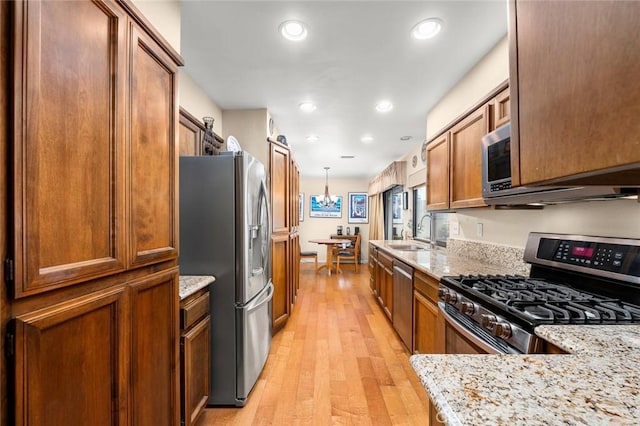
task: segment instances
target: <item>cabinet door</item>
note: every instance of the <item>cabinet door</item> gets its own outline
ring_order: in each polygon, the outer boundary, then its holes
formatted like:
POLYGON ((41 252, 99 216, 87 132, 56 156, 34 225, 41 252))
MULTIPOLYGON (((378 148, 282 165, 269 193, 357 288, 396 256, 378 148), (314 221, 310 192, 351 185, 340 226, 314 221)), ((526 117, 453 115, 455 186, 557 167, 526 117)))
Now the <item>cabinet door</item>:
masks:
POLYGON ((384 303, 384 310, 389 319, 393 321, 393 307, 394 303, 393 292, 393 270, 386 267, 384 269, 384 282, 385 288, 384 292, 385 296, 384 303))
POLYGON ((288 283, 289 277, 289 271, 287 266, 289 259, 289 234, 272 236, 272 281, 274 286, 274 290, 272 302, 272 318, 274 331, 283 326, 286 322, 290 312, 289 293, 289 287, 288 283))
POLYGON ((289 241, 289 258, 288 267, 290 276, 289 283, 289 302, 291 306, 294 304, 297 291, 299 287, 299 267, 300 263, 299 250, 299 233, 290 234, 289 241))
POLYGON ((376 261, 377 253, 377 249, 371 244, 369 244, 368 248, 369 258, 369 262, 368 264, 370 276, 370 287, 373 294, 377 297, 376 274, 376 269, 377 259, 376 261))
POLYGON ((13 64, 13 204, 15 274, 14 297, 34 294, 123 270, 125 265, 124 212, 124 96, 126 15, 117 7, 107 2, 71 2, 32 1, 14 3, 13 64))
POLYGON ((107 426, 127 424, 127 394, 128 380, 126 356, 128 352, 126 292, 123 285, 109 290, 85 296, 18 317, 15 321, 15 421, 16 425, 42 426, 47 425, 102 425, 107 426))
POLYGON ((274 233, 281 232, 289 232, 290 221, 289 214, 289 208, 290 204, 289 193, 290 186, 289 177, 289 150, 274 143, 270 143, 270 172, 272 223, 272 230, 274 233))
POLYGON ((495 98, 493 102, 493 123, 490 132, 510 121, 510 111, 511 105, 510 98, 510 94, 509 87, 498 94, 495 98))
POLYGON ((202 136, 203 132, 201 128, 202 125, 198 122, 198 120, 186 111, 180 108, 179 123, 179 155, 190 156, 197 156, 202 154, 202 136))
POLYGON ((517 30, 510 35, 510 74, 514 111, 512 119, 512 150, 519 148, 519 156, 512 155, 512 170, 519 170, 520 184, 524 185, 547 181, 568 181, 560 178, 583 176, 579 183, 637 185, 640 180, 640 174, 636 164, 640 162, 640 101, 640 50, 637 43, 640 38, 640 1, 551 2, 518 1, 510 9, 512 23, 517 30), (630 168, 635 164, 635 170, 608 175, 600 175, 608 168, 630 168))
POLYGON ((485 105, 472 113, 450 130, 451 161, 450 178, 450 208, 485 206, 482 196, 482 152, 481 138, 488 133, 489 113, 489 106, 485 105))
POLYGON ((179 339, 178 269, 169 270, 150 275, 131 283, 131 367, 131 417, 133 425, 168 426, 179 424, 178 376, 179 356, 178 351, 179 339))
POLYGON ((152 39, 132 24, 131 33, 129 90, 130 114, 131 118, 129 128, 129 196, 128 209, 130 232, 130 266, 137 266, 152 263, 177 257, 177 197, 176 193, 178 149, 176 140, 178 115, 177 92, 177 68, 175 64, 152 39))
POLYGON ((449 204, 450 181, 449 178, 450 158, 449 137, 449 133, 447 132, 427 145, 426 149, 427 165, 427 210, 434 210, 449 209, 449 204))
POLYGON ((182 353, 181 361, 182 367, 182 421, 185 426, 191 426, 195 424, 206 405, 209 393, 210 349, 210 316, 206 316, 189 330, 183 334, 181 339, 182 353))
POLYGON ((438 340, 439 336, 437 325, 438 311, 437 305, 432 302, 416 291, 414 291, 414 317, 413 321, 414 337, 413 353, 432 354, 441 353, 440 350, 441 345, 438 340))

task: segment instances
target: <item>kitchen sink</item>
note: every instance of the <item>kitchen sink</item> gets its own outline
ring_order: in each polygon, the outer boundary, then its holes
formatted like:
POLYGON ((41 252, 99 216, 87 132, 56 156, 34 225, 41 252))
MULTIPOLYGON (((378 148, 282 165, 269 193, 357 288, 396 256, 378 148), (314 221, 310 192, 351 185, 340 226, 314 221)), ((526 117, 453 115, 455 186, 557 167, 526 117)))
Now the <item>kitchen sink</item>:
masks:
POLYGON ((400 251, 418 251, 427 250, 427 248, 422 246, 410 244, 390 244, 389 247, 400 251))

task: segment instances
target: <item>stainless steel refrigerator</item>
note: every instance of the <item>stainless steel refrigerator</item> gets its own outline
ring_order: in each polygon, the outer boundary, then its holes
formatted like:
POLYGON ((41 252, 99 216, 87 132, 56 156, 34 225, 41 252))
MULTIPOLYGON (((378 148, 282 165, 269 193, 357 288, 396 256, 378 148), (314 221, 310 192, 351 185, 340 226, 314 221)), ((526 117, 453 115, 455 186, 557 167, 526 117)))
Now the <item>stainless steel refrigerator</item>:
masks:
POLYGON ((273 285, 271 281, 270 226, 266 172, 262 164, 246 152, 225 152, 218 156, 180 157, 179 197, 180 201, 180 253, 179 262, 181 275, 213 275, 217 278, 210 289, 211 331, 211 357, 209 405, 225 405, 244 406, 248 396, 263 368, 269 352, 272 337, 271 318, 271 299, 273 295, 273 285))

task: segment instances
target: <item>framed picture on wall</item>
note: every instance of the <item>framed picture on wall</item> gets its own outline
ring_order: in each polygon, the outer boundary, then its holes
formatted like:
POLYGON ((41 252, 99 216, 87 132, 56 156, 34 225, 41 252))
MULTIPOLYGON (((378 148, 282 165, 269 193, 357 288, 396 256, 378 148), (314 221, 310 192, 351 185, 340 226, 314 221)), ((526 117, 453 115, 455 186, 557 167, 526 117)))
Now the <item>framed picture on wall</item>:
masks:
POLYGON ((310 217, 327 218, 342 218, 342 196, 331 196, 333 203, 329 205, 324 205, 323 201, 324 199, 324 195, 310 195, 310 217))
POLYGON ((368 223, 368 197, 367 193, 360 193, 362 192, 353 193, 349 192, 348 195, 348 223, 368 223))
POLYGON ((392 195, 392 219, 393 223, 402 223, 402 219, 403 197, 403 193, 397 193, 392 195))
POLYGON ((299 220, 301 223, 304 219, 304 193, 300 193, 299 196, 299 220))

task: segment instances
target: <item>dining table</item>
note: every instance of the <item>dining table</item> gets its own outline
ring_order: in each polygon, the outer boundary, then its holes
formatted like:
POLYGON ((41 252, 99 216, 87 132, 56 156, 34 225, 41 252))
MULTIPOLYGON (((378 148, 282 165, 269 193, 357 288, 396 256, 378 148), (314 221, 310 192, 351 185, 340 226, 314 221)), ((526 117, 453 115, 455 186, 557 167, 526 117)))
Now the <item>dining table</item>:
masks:
POLYGON ((339 245, 347 245, 350 243, 349 240, 341 239, 336 239, 330 238, 328 239, 317 239, 309 240, 309 242, 317 244, 326 245, 326 251, 327 251, 325 264, 318 267, 318 271, 324 268, 326 268, 330 276, 333 268, 333 247, 339 245))

